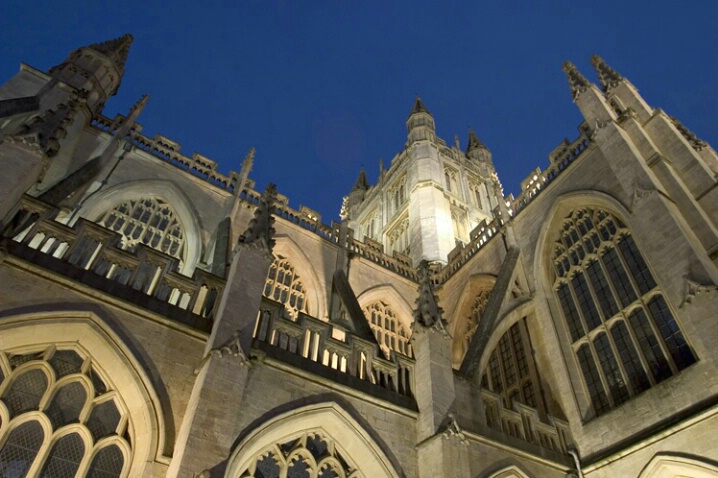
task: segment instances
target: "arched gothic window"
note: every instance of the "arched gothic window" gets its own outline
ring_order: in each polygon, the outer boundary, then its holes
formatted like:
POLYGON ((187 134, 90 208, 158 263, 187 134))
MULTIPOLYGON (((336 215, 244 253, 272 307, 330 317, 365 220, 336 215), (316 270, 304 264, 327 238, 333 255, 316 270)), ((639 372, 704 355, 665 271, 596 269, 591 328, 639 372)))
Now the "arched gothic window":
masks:
POLYGON ((289 260, 283 256, 277 255, 270 267, 265 285, 264 296, 277 302, 284 304, 285 310, 292 319, 296 320, 299 312, 308 313, 308 308, 306 292, 303 284, 289 260))
POLYGON ((554 290, 562 311, 574 353, 596 417, 628 400, 692 364, 696 360, 648 266, 626 226, 612 214, 604 210, 585 208, 573 211, 565 220, 559 238, 556 242, 553 257, 556 276, 554 290))
POLYGON ((0 477, 85 477, 118 478, 127 477, 132 450, 130 444, 130 427, 120 398, 95 369, 91 359, 83 357, 74 350, 50 348, 31 353, 13 354, 0 351, 0 417, 8 417, 0 425, 0 477), (46 420, 51 427, 48 433, 42 425, 46 420))
POLYGON ((131 200, 121 203, 103 215, 98 222, 107 228, 122 234, 121 248, 133 251, 138 244, 144 244, 171 256, 177 257, 183 265, 186 256, 184 228, 170 205, 161 199, 153 197, 146 197, 139 199, 131 200))
POLYGON ((460 366, 461 362, 464 358, 471 342, 472 338, 478 327, 479 321, 488 301, 491 291, 491 287, 483 286, 476 294, 469 316, 457 325, 457 328, 454 332, 454 337, 452 347, 452 357, 455 366, 460 366))
POLYGON ((366 317, 373 332, 382 350, 387 358, 390 356, 390 350, 407 356, 412 356, 412 349, 409 342, 410 336, 410 331, 387 304, 381 301, 377 301, 363 308, 366 317))
POLYGON ((530 341, 525 318, 513 325, 500 339, 498 345, 491 354, 487 369, 482 377, 482 386, 502 396, 507 407, 512 408, 515 402, 522 403, 531 407, 538 408, 540 404, 537 392, 539 384, 538 374, 530 352, 530 341))
POLYGON ((239 478, 252 478, 256 477, 269 478, 364 478, 364 476, 348 458, 342 455, 332 439, 317 431, 302 434, 271 446, 255 457, 246 470, 239 474, 239 478))

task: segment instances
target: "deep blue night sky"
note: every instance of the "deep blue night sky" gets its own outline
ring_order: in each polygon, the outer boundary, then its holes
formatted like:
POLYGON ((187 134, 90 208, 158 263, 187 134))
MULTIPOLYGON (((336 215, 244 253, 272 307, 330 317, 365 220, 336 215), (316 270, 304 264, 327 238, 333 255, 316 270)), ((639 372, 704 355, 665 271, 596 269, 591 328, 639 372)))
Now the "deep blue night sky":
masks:
POLYGON ((438 134, 451 145, 457 133, 464 148, 470 126, 490 149, 506 192, 518 193, 520 181, 535 167, 546 167, 548 153, 566 137, 575 138, 581 117, 571 100, 561 65, 568 58, 591 80, 596 79, 588 59, 595 52, 636 85, 649 103, 675 116, 706 141, 718 146, 718 2, 714 0, 636 2, 607 0, 599 2, 522 2, 514 0, 492 2, 284 1, 188 2, 101 2, 4 0, 0 5, 0 83, 16 73, 21 61, 43 70, 61 62, 72 49, 129 33, 135 37, 120 92, 105 106, 105 115, 123 114, 145 92, 152 97, 139 121, 149 137, 158 132, 182 144, 185 155, 197 151, 219 162, 222 173, 237 168, 250 146, 258 149, 252 177, 260 190, 271 180, 296 208, 300 203, 321 211, 325 223, 337 217, 342 196, 348 193, 363 165, 371 182, 377 179, 380 157, 388 164, 406 140, 405 119, 418 92, 435 117, 438 134))

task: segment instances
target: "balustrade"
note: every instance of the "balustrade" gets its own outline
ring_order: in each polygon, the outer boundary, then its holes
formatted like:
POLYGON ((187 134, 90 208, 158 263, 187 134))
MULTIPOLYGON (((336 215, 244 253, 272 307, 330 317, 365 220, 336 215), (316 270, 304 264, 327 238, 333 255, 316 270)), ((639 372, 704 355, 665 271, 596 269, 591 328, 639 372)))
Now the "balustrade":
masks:
POLYGON ((118 285, 144 294, 165 303, 206 319, 212 319, 215 310, 216 300, 224 286, 224 280, 205 271, 197 270, 191 278, 178 273, 178 259, 141 244, 132 252, 119 248, 121 236, 93 222, 80 218, 73 227, 55 221, 56 209, 35 198, 24 196, 14 218, 3 233, 4 239, 24 246, 17 249, 17 254, 26 258, 49 256, 60 262, 54 269, 79 277, 88 278, 82 281, 91 286, 99 286, 101 282, 76 274, 72 270, 86 271, 114 283, 114 287, 106 287, 111 294, 118 285))
POLYGON ((513 408, 506 408, 502 397, 486 389, 482 389, 481 394, 485 411, 487 425, 491 428, 527 442, 533 443, 547 449, 565 454, 572 446, 569 430, 568 423, 562 420, 549 416, 548 423, 541 421, 537 410, 533 408, 517 402, 513 403, 513 408))
POLYGON ((334 325, 300 313, 296 321, 284 316, 282 304, 263 297, 254 330, 254 339, 298 355, 340 372, 348 374, 404 396, 413 397, 413 372, 414 360, 408 357, 392 353, 393 360, 386 360, 377 345, 338 328, 334 325))

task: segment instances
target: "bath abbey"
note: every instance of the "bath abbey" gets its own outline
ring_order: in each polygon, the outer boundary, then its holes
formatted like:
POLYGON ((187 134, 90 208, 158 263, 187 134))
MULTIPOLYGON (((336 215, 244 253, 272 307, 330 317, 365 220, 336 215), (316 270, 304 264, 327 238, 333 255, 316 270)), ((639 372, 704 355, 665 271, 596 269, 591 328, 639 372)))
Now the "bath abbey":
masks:
POLYGON ((407 102, 406 137, 396 139, 398 153, 384 166, 375 185, 359 170, 344 199, 338 221, 326 221, 309 206, 293 206, 275 185, 256 189, 252 174, 254 150, 247 152, 239 171, 219 172, 215 162, 199 153, 187 154, 173 138, 144 136, 140 122, 146 95, 124 114, 104 112, 104 104, 120 86, 133 37, 127 36, 75 49, 46 72, 25 64, 0 87, 0 303, 0 477, 359 478, 718 478, 718 154, 678 119, 644 101, 635 86, 598 56, 590 58, 596 72, 586 76, 568 61, 562 66, 568 81, 564 102, 573 101, 584 118, 574 139, 562 141, 522 182, 520 195, 504 195, 489 146, 472 130, 465 144, 438 138, 428 98, 407 102))

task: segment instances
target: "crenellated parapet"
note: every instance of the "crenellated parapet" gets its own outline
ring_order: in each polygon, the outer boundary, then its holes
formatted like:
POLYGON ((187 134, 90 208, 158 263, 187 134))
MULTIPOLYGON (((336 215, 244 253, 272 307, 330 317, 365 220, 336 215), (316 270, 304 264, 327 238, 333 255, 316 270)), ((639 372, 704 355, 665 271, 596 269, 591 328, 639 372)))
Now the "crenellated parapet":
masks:
POLYGON ((580 134, 574 141, 570 142, 566 139, 549 154, 549 166, 543 172, 538 167, 528 175, 521 183, 522 191, 517 198, 509 197, 510 215, 515 216, 519 213, 544 189, 562 173, 588 148, 591 143, 590 138, 590 130, 588 124, 584 122, 579 125, 580 134))
MULTIPOLYGON (((125 139, 131 142, 137 150, 143 151, 195 177, 205 181, 210 185, 229 192, 235 192, 239 175, 237 171, 232 171, 227 175, 220 173, 217 169, 217 162, 198 153, 194 153, 190 158, 180 153, 181 144, 158 133, 153 139, 141 134, 142 126, 135 124, 125 139)), ((116 115, 114 119, 110 119, 102 115, 96 115, 90 125, 111 135, 115 135, 127 118, 121 115, 116 115)))

